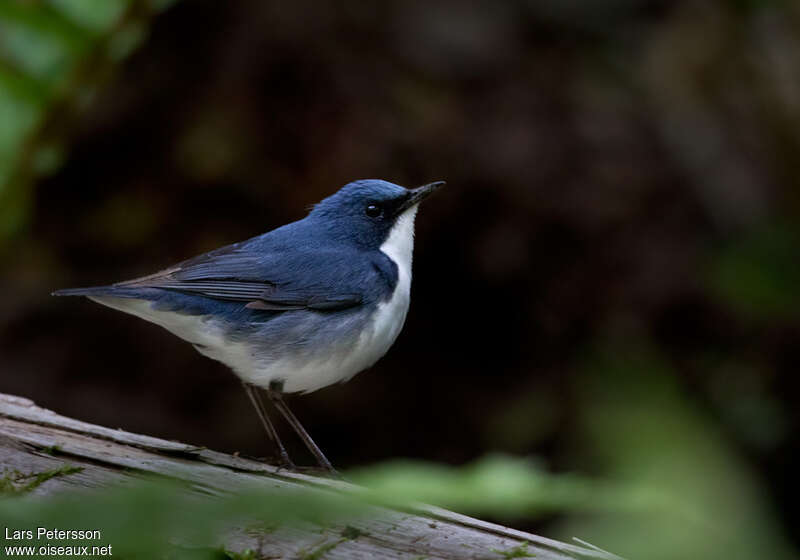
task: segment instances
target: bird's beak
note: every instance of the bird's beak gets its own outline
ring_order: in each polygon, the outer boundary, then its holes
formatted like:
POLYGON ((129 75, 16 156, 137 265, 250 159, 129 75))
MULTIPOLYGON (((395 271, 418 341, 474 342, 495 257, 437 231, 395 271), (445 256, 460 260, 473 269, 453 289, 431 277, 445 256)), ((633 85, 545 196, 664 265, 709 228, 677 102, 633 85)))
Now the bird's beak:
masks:
POLYGON ((410 189, 410 195, 401 205, 396 214, 400 214, 409 208, 418 204, 447 183, 444 181, 436 181, 419 187, 414 189, 410 189))

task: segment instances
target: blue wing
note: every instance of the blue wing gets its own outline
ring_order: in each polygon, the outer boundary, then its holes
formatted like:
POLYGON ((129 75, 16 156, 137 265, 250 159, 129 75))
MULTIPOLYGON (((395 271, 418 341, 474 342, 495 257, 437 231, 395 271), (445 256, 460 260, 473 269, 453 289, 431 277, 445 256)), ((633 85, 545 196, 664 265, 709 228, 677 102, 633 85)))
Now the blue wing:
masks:
POLYGON ((267 235, 227 246, 185 261, 152 275, 118 283, 111 286, 57 291, 55 295, 104 295, 135 298, 140 289, 143 293, 155 289, 198 295, 213 299, 245 303, 247 308, 276 311, 297 309, 332 310, 343 309, 374 301, 393 287, 397 277, 396 265, 379 251, 368 253, 310 242, 306 247, 298 248, 284 238, 267 235))

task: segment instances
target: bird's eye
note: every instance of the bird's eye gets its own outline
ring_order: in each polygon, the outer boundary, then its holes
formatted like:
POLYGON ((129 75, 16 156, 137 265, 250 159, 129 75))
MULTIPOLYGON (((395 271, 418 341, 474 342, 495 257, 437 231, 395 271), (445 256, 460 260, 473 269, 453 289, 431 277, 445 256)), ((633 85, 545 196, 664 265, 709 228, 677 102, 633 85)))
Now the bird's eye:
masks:
POLYGON ((382 213, 381 207, 375 204, 370 204, 366 206, 365 211, 366 215, 372 218, 378 218, 382 213))

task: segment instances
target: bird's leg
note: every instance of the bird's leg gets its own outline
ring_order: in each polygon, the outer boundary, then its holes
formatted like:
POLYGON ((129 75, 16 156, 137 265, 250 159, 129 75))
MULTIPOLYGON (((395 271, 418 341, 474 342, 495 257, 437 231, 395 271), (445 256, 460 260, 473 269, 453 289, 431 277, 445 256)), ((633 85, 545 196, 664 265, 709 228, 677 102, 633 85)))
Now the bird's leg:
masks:
POLYGON ((280 439, 276 430, 269 418, 257 387, 249 383, 243 382, 243 386, 259 417, 264 428, 279 454, 279 458, 282 467, 292 470, 296 469, 280 439))
POLYGON ((320 466, 331 474, 341 479, 341 477, 313 440, 283 399, 283 395, 280 389, 281 384, 272 383, 266 391, 268 396, 274 405, 284 417, 307 447, 309 451, 313 454, 320 466))

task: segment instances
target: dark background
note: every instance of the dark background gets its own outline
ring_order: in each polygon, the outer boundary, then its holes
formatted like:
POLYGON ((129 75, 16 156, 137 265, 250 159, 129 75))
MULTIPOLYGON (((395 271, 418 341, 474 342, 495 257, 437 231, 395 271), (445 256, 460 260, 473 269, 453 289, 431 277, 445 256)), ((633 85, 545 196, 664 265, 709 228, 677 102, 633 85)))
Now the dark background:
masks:
MULTIPOLYGON (((620 425, 590 436, 603 419, 586 412, 601 394, 617 413, 637 409, 622 424, 632 428, 652 410, 685 410, 710 429, 710 445, 726 449, 723 464, 702 467, 708 485, 730 464, 743 473, 777 529, 796 541, 800 512, 792 482, 800 466, 797 397, 800 356, 800 226, 800 10, 795 2, 617 0, 609 2, 295 2, 206 0, 179 3, 156 19, 143 46, 124 62, 84 112, 69 136, 69 154, 59 172, 37 183, 32 221, 3 254, 0 311, 0 391, 27 396, 50 409, 91 422, 256 456, 270 449, 235 376, 157 327, 85 301, 47 297, 52 289, 108 283, 148 273, 188 257, 301 218, 311 205, 355 178, 382 178, 408 186, 443 178, 449 185, 422 207, 417 222, 412 305, 404 331, 386 358, 351 382, 291 400, 294 409, 335 464, 345 469, 401 456, 459 465, 494 451, 535 456, 552 472, 621 473, 610 466, 620 425)), ((667 440, 636 440, 661 465, 682 445, 663 422, 667 440)), ((560 518, 550 515, 516 523, 544 531, 560 518)), ((298 459, 305 453, 282 426, 298 459)))

